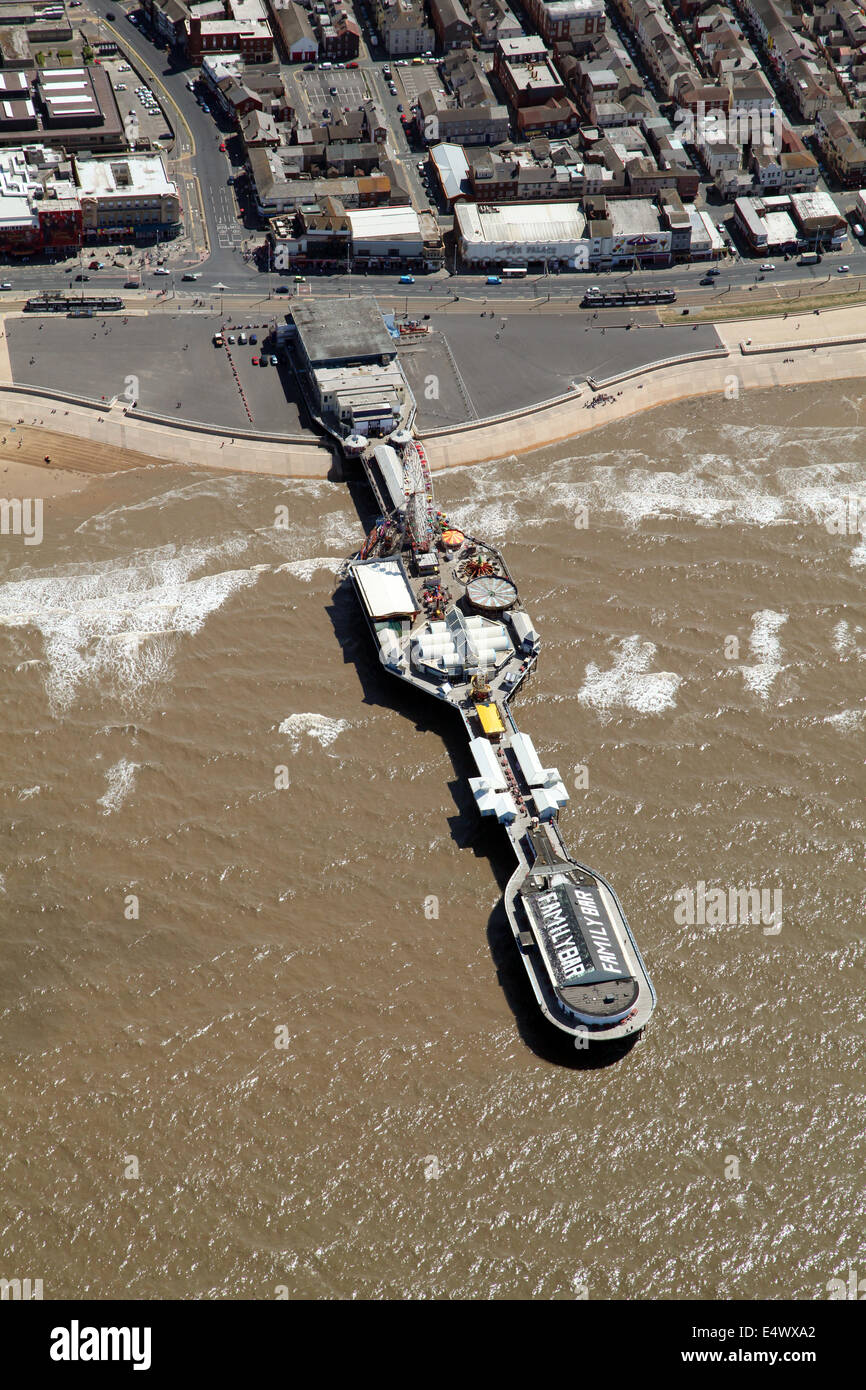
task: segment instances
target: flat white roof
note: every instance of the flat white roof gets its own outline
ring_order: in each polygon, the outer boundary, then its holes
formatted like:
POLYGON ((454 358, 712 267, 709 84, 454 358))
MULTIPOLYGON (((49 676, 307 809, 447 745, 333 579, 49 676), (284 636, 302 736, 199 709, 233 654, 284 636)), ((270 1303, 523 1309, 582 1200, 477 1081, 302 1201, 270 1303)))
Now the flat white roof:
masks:
POLYGON ((353 238, 360 238, 380 236, 387 237, 421 237, 421 232, 417 214, 412 208, 400 207, 386 207, 373 209, 345 210, 353 238))
POLYGON ((455 214, 460 232, 466 241, 483 242, 558 242, 583 239, 587 221, 577 202, 490 205, 462 202, 455 205, 455 214))
POLYGON ((162 158, 158 155, 125 155, 107 159, 75 160, 75 169, 81 196, 98 196, 103 195, 121 196, 164 195, 176 193, 176 184, 167 179, 162 158), (128 177, 117 180, 121 169, 128 177))
POLYGON ((354 572, 371 619, 380 620, 395 617, 413 617, 417 611, 417 606, 398 559, 372 561, 355 567, 354 572))

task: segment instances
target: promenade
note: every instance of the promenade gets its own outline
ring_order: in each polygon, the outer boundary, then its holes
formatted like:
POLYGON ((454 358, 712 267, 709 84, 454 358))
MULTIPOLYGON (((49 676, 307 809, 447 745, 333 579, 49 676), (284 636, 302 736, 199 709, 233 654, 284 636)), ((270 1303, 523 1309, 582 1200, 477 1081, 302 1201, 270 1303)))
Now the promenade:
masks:
MULTIPOLYGON (((639 365, 617 375, 577 383, 561 396, 491 419, 478 419, 438 430, 421 429, 433 471, 527 453, 579 437, 604 425, 665 404, 719 393, 734 401, 741 391, 787 387, 828 380, 866 378, 866 330, 861 307, 852 306, 803 315, 728 322, 716 326, 713 345, 703 338, 699 351, 651 365, 639 365)), ((340 477, 339 465, 329 445, 310 434, 247 433, 218 425, 206 426, 145 414, 122 395, 99 403, 45 386, 25 388, 14 383, 5 330, 0 339, 0 460, 31 465, 42 464, 47 456, 51 467, 95 474, 164 464, 300 478, 340 477)), ((673 342, 668 335, 658 334, 659 346, 673 342)))

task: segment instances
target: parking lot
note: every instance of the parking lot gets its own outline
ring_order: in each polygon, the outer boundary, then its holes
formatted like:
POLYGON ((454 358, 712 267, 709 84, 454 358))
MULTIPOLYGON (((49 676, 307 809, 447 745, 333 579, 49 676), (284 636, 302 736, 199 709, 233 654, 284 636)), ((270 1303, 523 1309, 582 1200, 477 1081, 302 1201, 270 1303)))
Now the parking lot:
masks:
POLYGON ((136 399, 140 409, 184 420, 204 422, 231 429, 294 434, 299 432, 301 412, 294 377, 281 352, 276 366, 253 366, 252 357, 259 356, 269 320, 255 310, 242 321, 258 324, 258 328, 235 330, 230 362, 226 349, 214 348, 212 339, 221 322, 218 314, 173 315, 141 317, 107 316, 73 320, 62 317, 34 316, 7 319, 6 324, 13 378, 17 382, 64 390, 94 399, 136 399), (239 331, 256 332, 257 345, 238 343, 239 331), (231 368, 233 362, 253 419, 251 424, 231 368))
POLYGON ((122 57, 102 60, 112 85, 130 145, 143 141, 148 141, 155 146, 164 145, 172 139, 172 131, 155 96, 145 82, 122 57))
POLYGON ((416 103, 422 93, 429 90, 444 89, 435 64, 414 65, 410 62, 405 68, 393 64, 391 68, 393 81, 398 93, 397 99, 401 101, 407 109, 416 103))
POLYGON ((298 97, 297 106, 312 124, 321 122, 325 110, 330 111, 335 118, 347 109, 351 112, 359 109, 370 97, 362 69, 333 68, 329 71, 318 71, 293 70, 290 75, 298 97), (331 91, 336 88, 336 95, 331 91))

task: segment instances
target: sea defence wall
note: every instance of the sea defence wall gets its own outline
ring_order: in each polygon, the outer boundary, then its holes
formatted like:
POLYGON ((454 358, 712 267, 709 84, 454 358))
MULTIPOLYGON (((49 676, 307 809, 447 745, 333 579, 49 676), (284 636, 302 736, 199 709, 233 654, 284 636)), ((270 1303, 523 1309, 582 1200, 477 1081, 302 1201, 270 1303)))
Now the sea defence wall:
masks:
MULTIPOLYGON (((854 309, 824 311, 821 315, 731 322, 716 327, 722 346, 651 363, 602 380, 592 378, 557 397, 495 417, 463 423, 422 434, 431 471, 523 455, 565 442, 604 425, 678 400, 723 393, 734 400, 741 390, 793 386, 827 380, 866 378, 866 331, 853 319, 854 309), (803 339, 791 335, 803 328, 803 339)), ((41 387, 0 382, 0 419, 11 428, 36 426, 52 433, 51 465, 88 471, 87 442, 111 452, 115 468, 142 466, 142 461, 298 478, 341 478, 341 466, 330 441, 312 435, 285 435, 226 429, 203 422, 173 418, 139 410, 123 399, 99 401, 41 387)))

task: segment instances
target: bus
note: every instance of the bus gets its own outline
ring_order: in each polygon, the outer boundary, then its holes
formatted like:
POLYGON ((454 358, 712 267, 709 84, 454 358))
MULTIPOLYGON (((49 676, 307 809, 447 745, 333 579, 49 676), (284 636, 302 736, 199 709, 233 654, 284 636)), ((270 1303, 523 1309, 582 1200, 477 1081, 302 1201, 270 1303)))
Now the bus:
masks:
POLYGON ((503 266, 501 273, 502 277, 510 279, 515 278, 523 278, 528 274, 526 266, 503 266))

